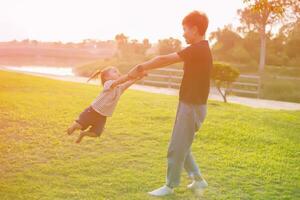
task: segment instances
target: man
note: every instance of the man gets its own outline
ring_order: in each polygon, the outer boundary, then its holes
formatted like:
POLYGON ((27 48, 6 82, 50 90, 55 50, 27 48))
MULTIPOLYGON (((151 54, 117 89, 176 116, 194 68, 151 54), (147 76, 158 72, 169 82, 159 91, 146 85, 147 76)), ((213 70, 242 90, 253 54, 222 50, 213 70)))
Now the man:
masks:
POLYGON ((179 104, 177 110, 176 118, 171 139, 169 145, 167 157, 168 161, 168 165, 166 181, 166 185, 148 193, 154 196, 164 196, 173 193, 173 188, 179 185, 181 173, 184 167, 193 181, 188 187, 197 194, 201 193, 208 185, 202 176, 198 167, 191 153, 191 148, 195 133, 198 131, 205 118, 207 109, 207 102, 210 86, 210 75, 212 68, 212 57, 208 42, 205 38, 205 34, 208 26, 208 18, 204 13, 197 11, 193 11, 184 18, 182 22, 184 33, 184 38, 189 46, 178 52, 166 55, 158 56, 150 60, 140 64, 135 67, 126 75, 122 77, 113 84, 115 86, 129 79, 135 78, 144 74, 148 71, 153 69, 160 68, 179 62, 184 62, 184 72, 179 94, 179 104))

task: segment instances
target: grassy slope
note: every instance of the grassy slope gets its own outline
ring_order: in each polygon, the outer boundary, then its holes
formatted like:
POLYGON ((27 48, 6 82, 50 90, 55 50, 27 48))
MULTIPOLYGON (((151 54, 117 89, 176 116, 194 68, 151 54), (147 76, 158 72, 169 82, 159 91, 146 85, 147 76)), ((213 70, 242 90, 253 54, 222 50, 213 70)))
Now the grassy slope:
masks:
MULTIPOLYGON (((176 110, 177 98, 169 96, 133 91, 126 92, 122 98, 113 117, 108 121, 106 130, 100 139, 85 139, 79 146, 74 143, 77 135, 71 136, 65 136, 64 130, 69 124, 93 99, 97 95, 99 88, 89 85, 57 81, 0 71, 0 195, 1 199, 153 199, 147 196, 146 192, 162 185, 165 179, 166 165, 166 152, 176 110)), ((239 105, 218 103, 210 101, 208 116, 193 145, 193 152, 210 186, 204 195, 204 199, 296 199, 300 197, 299 191, 300 165, 299 153, 300 145, 300 112, 274 111, 262 109, 254 109, 239 105)), ((188 181, 184 172, 181 186, 177 189, 176 194, 163 199, 193 199, 193 195, 184 188, 188 181)))

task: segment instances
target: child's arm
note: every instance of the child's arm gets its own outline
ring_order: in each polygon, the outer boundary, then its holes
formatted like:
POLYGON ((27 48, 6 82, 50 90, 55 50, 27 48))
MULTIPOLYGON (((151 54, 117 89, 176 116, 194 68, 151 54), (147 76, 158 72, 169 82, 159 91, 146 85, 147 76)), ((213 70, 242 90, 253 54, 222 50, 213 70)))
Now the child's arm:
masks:
POLYGON ((123 75, 116 80, 115 80, 111 86, 111 88, 117 87, 116 86, 124 83, 128 81, 133 80, 136 82, 137 81, 136 79, 140 80, 142 78, 145 76, 146 76, 146 71, 142 69, 141 70, 143 71, 138 71, 139 75, 135 77, 133 77, 128 74, 123 75))
POLYGON ((131 79, 127 81, 126 82, 119 85, 119 87, 121 87, 123 91, 124 91, 129 88, 129 87, 135 83, 139 80, 143 78, 143 77, 147 75, 145 73, 142 77, 134 78, 136 79, 131 79))
POLYGON ((137 79, 131 79, 129 80, 124 83, 119 85, 119 87, 121 87, 124 92, 126 89, 127 89, 136 82, 137 82, 137 79))

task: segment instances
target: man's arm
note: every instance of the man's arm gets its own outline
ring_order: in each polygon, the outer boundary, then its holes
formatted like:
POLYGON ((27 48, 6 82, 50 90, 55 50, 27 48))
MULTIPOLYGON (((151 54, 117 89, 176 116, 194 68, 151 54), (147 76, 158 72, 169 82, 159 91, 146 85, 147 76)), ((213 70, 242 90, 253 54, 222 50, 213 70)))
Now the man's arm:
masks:
POLYGON ((160 68, 176 63, 181 62, 183 61, 181 57, 176 53, 170 53, 172 54, 157 56, 143 63, 137 65, 128 72, 128 74, 124 75, 119 78, 112 84, 112 88, 116 87, 116 86, 125 82, 129 80, 134 79, 138 77, 143 77, 146 73, 147 75, 147 71, 158 68, 160 68))
POLYGON ((146 71, 158 68, 161 68, 175 63, 182 62, 182 60, 178 54, 176 53, 172 53, 170 54, 157 56, 150 60, 140 64, 141 65, 142 65, 143 70, 147 70, 146 71))
POLYGON ((170 53, 172 54, 163 55, 154 57, 154 58, 147 61, 143 63, 139 64, 135 67, 129 71, 128 76, 131 77, 136 77, 140 75, 140 74, 153 69, 160 68, 176 63, 181 62, 183 61, 181 57, 176 53, 170 53))

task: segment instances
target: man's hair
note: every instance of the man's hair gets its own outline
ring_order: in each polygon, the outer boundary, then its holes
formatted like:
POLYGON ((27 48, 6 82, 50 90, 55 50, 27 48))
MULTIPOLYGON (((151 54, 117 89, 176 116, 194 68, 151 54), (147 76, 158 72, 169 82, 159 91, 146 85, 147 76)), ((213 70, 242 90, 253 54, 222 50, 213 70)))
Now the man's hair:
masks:
POLYGON ((198 30, 199 34, 204 36, 206 32, 208 25, 209 21, 207 15, 205 13, 198 11, 194 11, 185 16, 182 22, 182 25, 186 25, 190 27, 196 26, 198 30))

